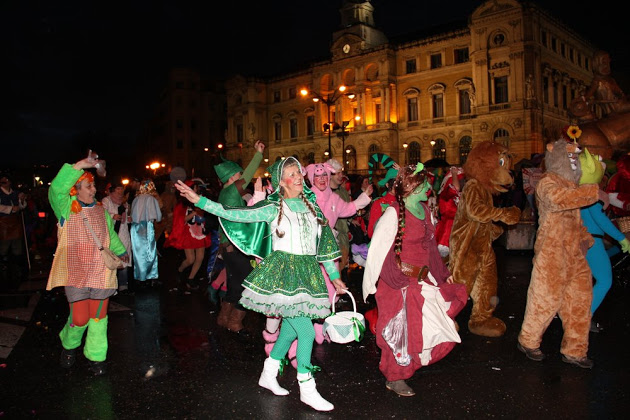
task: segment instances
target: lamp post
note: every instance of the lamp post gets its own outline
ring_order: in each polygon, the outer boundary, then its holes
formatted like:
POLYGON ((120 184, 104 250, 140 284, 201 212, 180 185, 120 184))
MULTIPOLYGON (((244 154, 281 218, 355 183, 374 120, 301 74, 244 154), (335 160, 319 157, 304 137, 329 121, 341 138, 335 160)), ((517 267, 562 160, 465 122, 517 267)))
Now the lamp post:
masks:
POLYGON ((350 121, 343 121, 341 126, 341 130, 337 135, 342 141, 342 166, 346 167, 346 158, 345 141, 346 137, 350 135, 347 129, 348 125, 349 125, 350 121))
POLYGON ((343 96, 353 99, 355 95, 352 93, 345 93, 346 89, 346 86, 341 85, 331 94, 324 96, 317 92, 303 88, 300 93, 303 97, 310 95, 314 102, 323 102, 327 107, 327 122, 323 124, 324 130, 328 130, 328 157, 329 159, 333 157, 331 142, 332 131, 338 129, 339 125, 335 122, 331 121, 332 118, 331 113, 331 107, 335 104, 337 100, 343 96))

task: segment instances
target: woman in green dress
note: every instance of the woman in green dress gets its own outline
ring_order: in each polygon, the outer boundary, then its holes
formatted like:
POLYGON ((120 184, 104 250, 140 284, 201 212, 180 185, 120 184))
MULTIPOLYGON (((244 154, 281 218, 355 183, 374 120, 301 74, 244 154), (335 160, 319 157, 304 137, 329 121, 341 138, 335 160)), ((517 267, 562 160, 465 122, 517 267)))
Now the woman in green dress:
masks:
POLYGON ((244 290, 240 303, 245 307, 268 316, 282 317, 283 321, 278 339, 265 363, 258 384, 278 395, 286 395, 290 393, 278 384, 277 377, 281 364, 294 340, 298 338, 297 359, 297 378, 299 383, 301 401, 320 411, 330 411, 335 407, 318 393, 312 373, 320 369, 310 363, 315 334, 312 319, 324 318, 330 314, 331 306, 325 282, 319 264, 323 264, 339 294, 345 293, 346 286, 341 279, 333 261, 341 256, 333 233, 317 204, 315 194, 304 184, 301 165, 294 157, 276 161, 267 171, 271 174, 274 191, 264 200, 251 207, 230 209, 197 194, 180 181, 176 186, 181 194, 198 207, 220 217, 220 222, 232 243, 246 254, 256 256, 262 260, 243 282, 244 290))

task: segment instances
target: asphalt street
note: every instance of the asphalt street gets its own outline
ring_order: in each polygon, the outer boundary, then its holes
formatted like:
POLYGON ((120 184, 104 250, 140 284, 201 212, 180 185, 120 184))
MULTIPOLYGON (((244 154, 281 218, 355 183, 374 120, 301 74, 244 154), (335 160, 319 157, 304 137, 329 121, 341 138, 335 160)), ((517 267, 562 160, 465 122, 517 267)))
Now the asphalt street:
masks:
MULTIPOLYGON (((263 316, 249 312, 245 319, 246 334, 238 334, 216 327, 217 306, 211 303, 203 287, 187 296, 177 285, 176 267, 182 257, 178 250, 165 250, 159 263, 161 285, 136 291, 132 296, 113 296, 109 317, 108 374, 97 377, 91 376, 81 352, 74 367, 66 371, 58 365, 61 346, 58 335, 69 313, 63 290, 44 291, 51 252, 33 261, 30 278, 16 290, 0 294, 0 418, 83 419, 295 419, 311 418, 412 419, 421 418, 444 419, 474 418, 603 419, 627 418, 630 375, 627 347, 630 319, 627 303, 630 289, 616 282, 596 315, 605 330, 591 334, 589 356, 596 362, 592 371, 563 363, 559 351, 562 332, 560 320, 555 318, 545 335, 541 349, 549 356, 542 363, 529 360, 516 349, 516 338, 522 322, 533 255, 531 251, 509 251, 497 245, 496 250, 499 267, 499 303, 496 313, 508 326, 506 336, 490 339, 469 334, 466 325, 471 303, 457 316, 462 342, 439 363, 420 369, 407 383, 416 391, 416 397, 400 397, 385 388, 385 380, 378 368, 380 352, 369 329, 362 341, 343 344, 325 342, 314 346, 313 363, 323 369, 316 376, 318 391, 336 406, 332 412, 320 413, 301 403, 294 370, 290 365, 278 382, 291 391, 289 396, 279 397, 257 385, 264 359, 263 316)), ((357 298, 358 310, 363 313, 376 305, 372 296, 365 304, 360 297, 362 270, 350 274, 349 287, 357 298)), ((337 309, 351 309, 348 298, 337 309)))

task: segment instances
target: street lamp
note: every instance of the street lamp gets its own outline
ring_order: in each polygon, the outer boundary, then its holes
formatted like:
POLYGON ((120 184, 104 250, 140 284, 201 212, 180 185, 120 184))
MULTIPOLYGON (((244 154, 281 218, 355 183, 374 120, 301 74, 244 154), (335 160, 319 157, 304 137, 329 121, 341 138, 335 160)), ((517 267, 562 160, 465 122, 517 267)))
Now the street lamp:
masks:
POLYGON ((408 145, 407 143, 403 143, 403 145, 402 145, 404 150, 405 160, 405 165, 409 164, 408 163, 408 158, 407 151, 408 145))
POLYGON ((337 135, 338 137, 342 139, 342 160, 343 166, 345 166, 347 162, 346 163, 346 158, 344 155, 344 151, 346 154, 350 152, 347 152, 345 146, 345 140, 348 135, 349 137, 349 133, 347 129, 347 128, 350 122, 351 121, 343 121, 341 126, 341 130, 337 135))
POLYGON ((153 173, 155 177, 159 168, 165 168, 166 164, 155 161, 150 164, 145 166, 147 170, 148 169, 153 170, 153 173))
POLYGON ((328 121, 323 126, 325 131, 328 131, 328 157, 332 158, 331 136, 333 130, 339 129, 339 125, 335 122, 331 121, 332 118, 331 113, 331 107, 335 104, 337 100, 343 96, 353 99, 356 96, 352 93, 345 93, 347 88, 343 84, 331 94, 324 96, 317 92, 303 88, 300 92, 303 97, 310 95, 314 102, 323 102, 327 107, 328 121))

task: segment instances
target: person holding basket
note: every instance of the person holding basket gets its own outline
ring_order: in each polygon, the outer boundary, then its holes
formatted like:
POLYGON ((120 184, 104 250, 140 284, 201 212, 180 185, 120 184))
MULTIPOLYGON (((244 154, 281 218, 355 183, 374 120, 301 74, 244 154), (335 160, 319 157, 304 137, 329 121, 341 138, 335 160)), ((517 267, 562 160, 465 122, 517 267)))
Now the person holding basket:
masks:
POLYGON ((279 317, 283 319, 278 338, 265 362, 258 384, 278 395, 288 395, 289 391, 281 387, 277 380, 278 373, 292 343, 297 337, 297 379, 299 383, 301 401, 319 411, 331 411, 335 407, 318 393, 312 373, 321 369, 311 364, 311 356, 315 334, 312 320, 324 318, 331 313, 331 305, 325 281, 318 263, 323 264, 338 294, 345 294, 346 286, 333 262, 341 256, 332 231, 316 202, 316 196, 304 183, 301 165, 297 159, 291 157, 277 161, 267 169, 271 176, 274 192, 265 199, 250 207, 226 209, 220 204, 198 195, 181 181, 175 186, 183 196, 200 208, 221 218, 221 223, 231 242, 246 254, 262 259, 243 282, 244 290, 239 303, 245 307, 270 317, 279 317))

